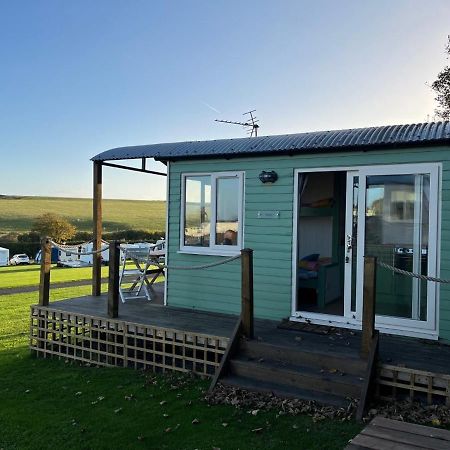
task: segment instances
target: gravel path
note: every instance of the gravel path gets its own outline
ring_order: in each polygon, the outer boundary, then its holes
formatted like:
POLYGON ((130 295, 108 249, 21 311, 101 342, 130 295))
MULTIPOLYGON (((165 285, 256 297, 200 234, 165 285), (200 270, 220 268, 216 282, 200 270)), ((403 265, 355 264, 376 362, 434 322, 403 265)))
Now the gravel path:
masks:
MULTIPOLYGON (((39 290, 39 285, 32 285, 30 286, 26 286, 14 288, 4 288, 0 289, 0 295, 18 294, 23 293, 27 293, 34 292, 39 290)), ((90 285, 92 280, 88 279, 86 280, 79 280, 64 282, 55 283, 51 284, 51 289, 72 287, 90 285)), ((108 282, 108 278, 102 278, 102 283, 108 282)))

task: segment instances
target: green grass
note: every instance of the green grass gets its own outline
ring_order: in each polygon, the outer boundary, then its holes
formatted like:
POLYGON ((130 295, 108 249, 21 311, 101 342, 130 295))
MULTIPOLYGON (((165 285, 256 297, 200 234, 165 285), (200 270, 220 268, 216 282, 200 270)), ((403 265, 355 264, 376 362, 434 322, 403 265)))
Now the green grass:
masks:
MULTIPOLYGON (((37 293, 0 296, 0 448, 5 450, 22 449, 48 449, 60 447, 63 443, 65 449, 222 449, 342 449, 348 440, 360 431, 360 424, 327 420, 315 422, 308 416, 278 416, 276 411, 253 414, 227 406, 208 406, 202 399, 202 392, 208 387, 208 381, 176 375, 157 375, 125 369, 94 368, 58 360, 35 359, 28 350, 29 306, 37 301, 37 293), (200 422, 193 424, 194 418, 200 422), (261 432, 251 431, 261 428, 261 432)), ((64 298, 88 294, 91 286, 51 290, 51 300, 56 301, 64 298)))
MULTIPOLYGON (((31 265, 29 266, 13 266, 0 268, 0 288, 16 288, 24 286, 39 285, 40 269, 40 265, 31 265)), ((82 280, 87 280, 92 278, 92 267, 74 268, 61 268, 54 265, 51 270, 51 283, 57 283, 82 280)), ((108 267, 102 267, 102 276, 104 277, 108 276, 108 267)))
MULTIPOLYGON (((0 234, 11 232, 26 232, 31 230, 32 224, 37 217, 45 212, 57 213, 65 217, 73 223, 79 231, 92 231, 92 199, 48 197, 0 197, 0 234)), ((158 231, 165 230, 165 201, 115 200, 105 199, 103 203, 103 219, 104 231, 114 231, 130 229, 140 229, 148 231, 158 231)))

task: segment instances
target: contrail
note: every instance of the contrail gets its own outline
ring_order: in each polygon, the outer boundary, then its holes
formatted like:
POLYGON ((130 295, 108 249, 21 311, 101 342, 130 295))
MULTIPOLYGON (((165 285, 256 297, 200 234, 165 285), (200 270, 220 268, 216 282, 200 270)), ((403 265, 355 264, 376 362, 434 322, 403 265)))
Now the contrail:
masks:
POLYGON ((210 109, 215 112, 219 114, 221 113, 220 111, 209 104, 203 101, 200 102, 210 109))

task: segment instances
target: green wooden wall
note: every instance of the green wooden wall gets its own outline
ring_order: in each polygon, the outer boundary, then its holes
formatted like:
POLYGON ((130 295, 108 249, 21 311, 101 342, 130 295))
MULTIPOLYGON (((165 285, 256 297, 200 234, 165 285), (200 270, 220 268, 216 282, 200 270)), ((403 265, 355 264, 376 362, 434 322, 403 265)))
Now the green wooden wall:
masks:
MULTIPOLYGON (((294 169, 330 167, 337 166, 348 167, 361 165, 442 162, 442 173, 441 262, 441 277, 450 279, 450 147, 424 147, 420 148, 339 153, 309 154, 290 156, 268 156, 207 160, 195 160, 171 162, 169 168, 169 209, 168 260, 170 265, 183 264, 196 265, 219 260, 218 256, 179 254, 180 225, 181 173, 190 172, 245 171, 245 203, 244 246, 254 249, 254 276, 255 316, 263 318, 280 319, 291 315, 291 267, 293 232, 293 215, 294 169), (263 185, 257 177, 262 170, 275 170, 280 178, 272 185, 263 185), (257 219, 257 210, 277 210, 281 212, 279 219, 257 219)), ((200 271, 170 271, 167 287, 169 305, 237 314, 240 310, 240 271, 239 260, 228 264, 200 271)), ((450 340, 450 285, 441 285, 440 292, 439 326, 441 338, 450 340)))

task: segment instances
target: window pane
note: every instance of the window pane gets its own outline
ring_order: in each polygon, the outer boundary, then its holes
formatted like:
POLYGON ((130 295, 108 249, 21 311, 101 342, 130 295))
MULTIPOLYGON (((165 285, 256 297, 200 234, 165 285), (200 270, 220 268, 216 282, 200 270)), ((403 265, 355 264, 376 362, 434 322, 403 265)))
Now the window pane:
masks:
POLYGON ((208 247, 210 243, 211 198, 211 176, 189 176, 185 178, 185 220, 184 245, 189 246, 193 246, 208 247))
POLYGON ((216 208, 216 244, 221 245, 238 245, 238 239, 239 226, 238 221, 239 187, 239 180, 236 176, 232 178, 217 178, 217 188, 216 199, 217 203, 216 208))

